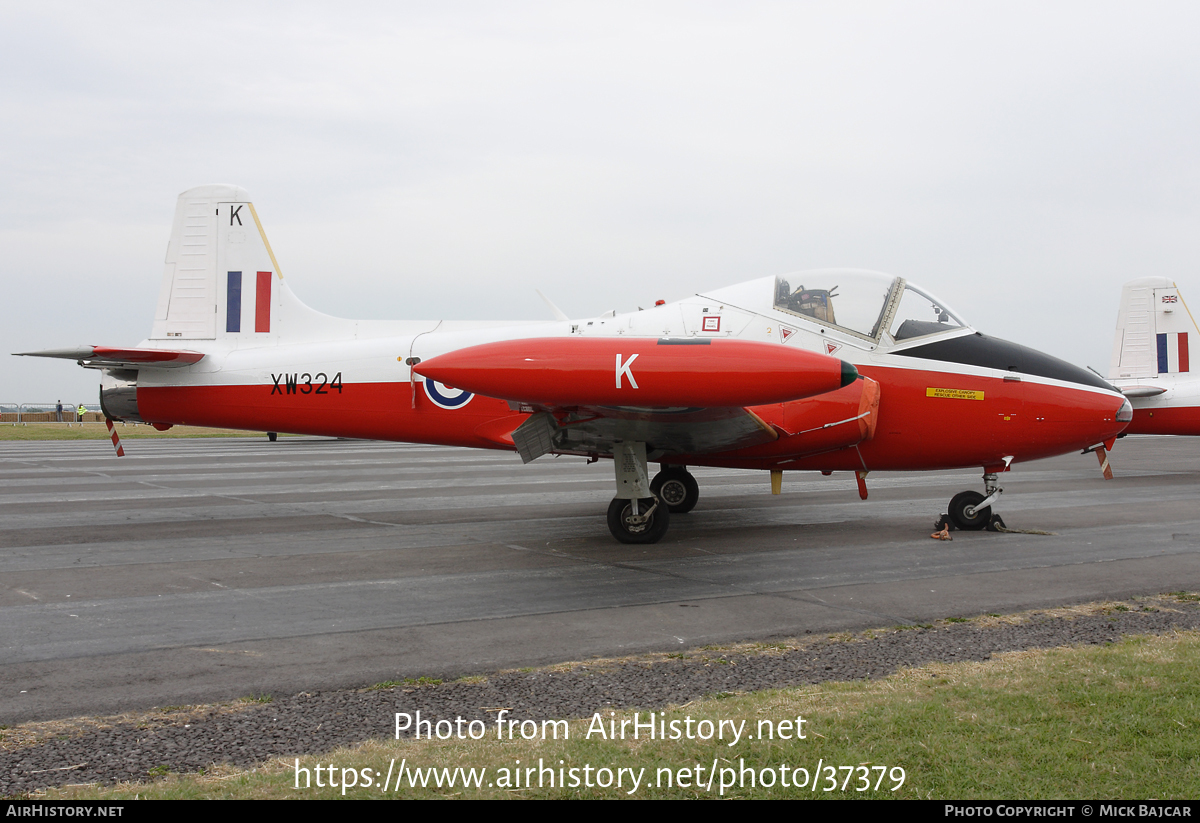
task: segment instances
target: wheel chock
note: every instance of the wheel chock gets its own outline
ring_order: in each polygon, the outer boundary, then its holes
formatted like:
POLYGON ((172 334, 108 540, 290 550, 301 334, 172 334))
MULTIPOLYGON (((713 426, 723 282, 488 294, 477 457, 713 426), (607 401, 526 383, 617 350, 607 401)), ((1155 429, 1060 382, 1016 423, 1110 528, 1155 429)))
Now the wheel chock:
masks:
POLYGON ((935 525, 936 531, 929 536, 933 539, 936 539, 949 541, 953 539, 949 533, 955 527, 948 514, 942 514, 935 525))

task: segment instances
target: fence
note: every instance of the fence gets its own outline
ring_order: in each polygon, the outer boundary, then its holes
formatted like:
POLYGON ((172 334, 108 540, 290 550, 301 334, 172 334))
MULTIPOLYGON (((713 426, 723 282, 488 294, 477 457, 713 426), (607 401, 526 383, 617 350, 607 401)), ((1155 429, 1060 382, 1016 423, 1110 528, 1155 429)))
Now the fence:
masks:
POLYGON ((61 412, 58 411, 58 402, 51 403, 0 403, 0 422, 14 423, 47 422, 103 422, 104 416, 98 404, 83 404, 85 412, 81 417, 78 413, 78 405, 62 404, 61 412))

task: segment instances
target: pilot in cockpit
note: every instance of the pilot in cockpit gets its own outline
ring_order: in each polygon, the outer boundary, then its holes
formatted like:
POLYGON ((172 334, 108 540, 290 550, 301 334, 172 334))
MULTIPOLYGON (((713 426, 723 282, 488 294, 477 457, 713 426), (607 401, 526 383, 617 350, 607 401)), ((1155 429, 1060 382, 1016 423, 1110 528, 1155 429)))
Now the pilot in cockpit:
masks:
POLYGON ((829 324, 836 325, 833 298, 838 296, 836 285, 829 289, 807 289, 802 285, 793 292, 790 291, 790 286, 786 280, 780 280, 777 289, 776 306, 801 315, 809 316, 829 324))

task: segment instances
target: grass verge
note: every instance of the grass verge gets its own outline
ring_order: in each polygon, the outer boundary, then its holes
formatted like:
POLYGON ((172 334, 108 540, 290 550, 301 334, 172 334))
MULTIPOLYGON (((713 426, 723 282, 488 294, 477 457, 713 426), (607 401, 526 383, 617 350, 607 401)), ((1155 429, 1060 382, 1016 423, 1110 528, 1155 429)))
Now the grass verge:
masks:
POLYGON ((608 730, 634 718, 634 711, 601 712, 605 735, 599 734, 596 717, 573 720, 565 726, 536 728, 537 739, 498 739, 491 724, 482 740, 383 740, 319 755, 270 762, 252 770, 217 766, 202 775, 170 775, 152 782, 107 788, 81 785, 37 794, 50 798, 436 798, 558 798, 629 797, 1070 799, 1075 798, 1192 798, 1200 796, 1200 634, 1181 633, 1163 636, 1139 636, 1108 646, 1009 653, 984 663, 938 664, 902 671, 886 679, 718 697, 661 710, 655 721, 678 722, 679 739, 633 739, 627 723, 625 739, 609 739, 608 730), (724 731, 724 739, 698 740, 705 721, 724 731), (743 722, 740 741, 730 745, 733 729, 743 722))
MULTIPOLYGON (((64 423, 30 423, 25 425, 8 423, 0 424, 0 441, 110 440, 110 436, 104 423, 85 422, 68 425, 64 423)), ((158 431, 148 424, 128 425, 117 424, 116 429, 121 439, 203 438, 222 437, 257 437, 264 438, 266 433, 192 426, 174 426, 166 431, 158 431)))

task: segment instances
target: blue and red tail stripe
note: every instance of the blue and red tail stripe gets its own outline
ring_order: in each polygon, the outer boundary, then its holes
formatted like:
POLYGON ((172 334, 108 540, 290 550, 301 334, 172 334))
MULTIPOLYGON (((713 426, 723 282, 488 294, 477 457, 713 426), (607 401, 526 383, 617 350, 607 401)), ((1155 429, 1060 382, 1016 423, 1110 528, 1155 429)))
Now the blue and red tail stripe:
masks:
POLYGON ((1158 373, 1185 373, 1190 371, 1188 336, 1187 332, 1161 333, 1156 335, 1158 369, 1158 373))
MULTIPOLYGON (((257 274, 255 293, 255 332, 270 332, 270 315, 272 282, 272 272, 260 270, 257 274)), ((227 276, 227 304, 226 333, 240 333, 242 314, 242 271, 228 271, 227 276)))

